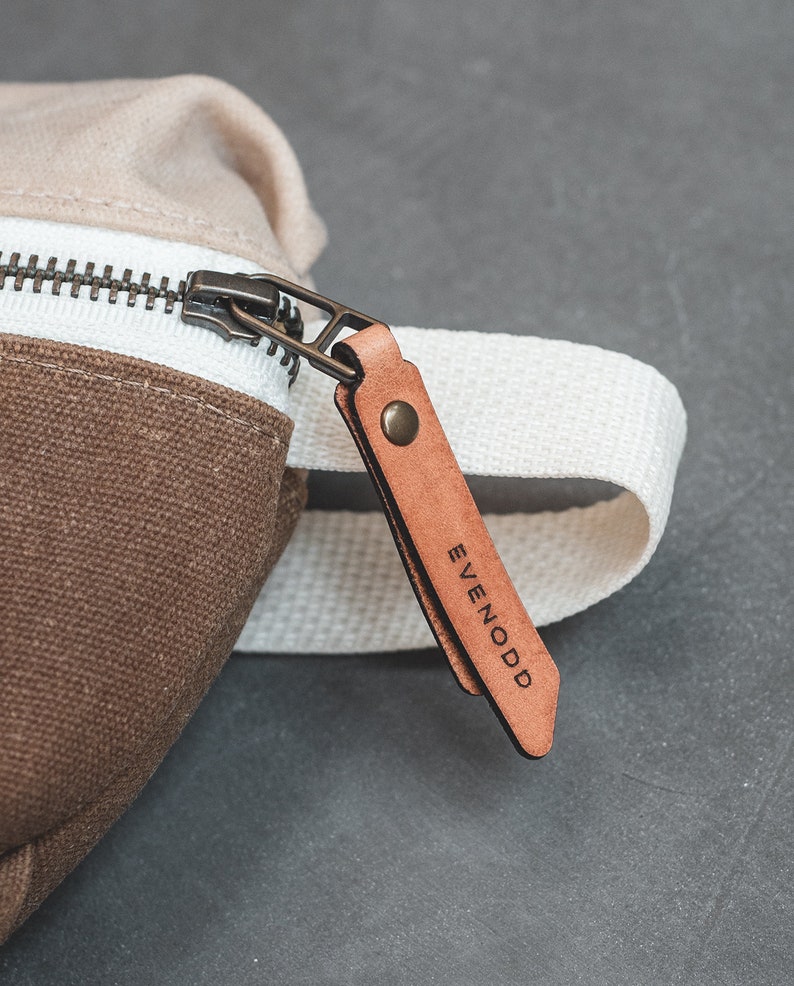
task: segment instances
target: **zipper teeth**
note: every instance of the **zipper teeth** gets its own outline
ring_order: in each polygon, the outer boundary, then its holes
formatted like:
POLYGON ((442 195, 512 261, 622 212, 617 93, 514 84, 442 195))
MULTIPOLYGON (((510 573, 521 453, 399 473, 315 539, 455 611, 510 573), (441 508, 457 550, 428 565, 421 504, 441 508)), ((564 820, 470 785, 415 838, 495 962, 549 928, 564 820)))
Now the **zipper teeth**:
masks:
MULTIPOLYGON (((180 280, 174 290, 170 285, 170 279, 164 275, 158 283, 151 283, 151 274, 145 271, 139 280, 134 279, 131 268, 125 269, 121 278, 114 277, 112 265, 104 265, 99 274, 95 263, 87 262, 83 271, 78 271, 76 259, 69 259, 65 267, 59 267, 58 257, 50 257, 46 266, 39 266, 39 254, 31 254, 26 263, 20 263, 21 256, 20 252, 11 252, 6 263, 0 263, 0 290, 4 289, 7 281, 11 282, 15 291, 21 291, 26 282, 32 281, 32 291, 38 294, 47 288, 53 296, 59 296, 63 287, 67 287, 72 298, 80 298, 82 289, 88 289, 88 296, 91 301, 98 301, 102 289, 110 291, 105 301, 116 305, 120 295, 126 295, 126 305, 130 308, 136 307, 139 296, 145 298, 145 310, 153 310, 155 303, 158 299, 165 299, 165 314, 172 314, 175 304, 183 302, 186 280, 180 280)), ((0 250, 0 262, 4 254, 0 250)))
MULTIPOLYGON (((4 254, 0 250, 0 291, 6 289, 9 283, 15 292, 21 292, 27 282, 32 282, 32 293, 40 294, 47 290, 54 296, 61 296, 63 287, 68 288, 68 296, 74 299, 87 296, 83 290, 87 290, 89 299, 95 302, 100 300, 100 291, 108 290, 107 296, 101 296, 104 302, 116 305, 120 295, 126 295, 126 307, 135 308, 140 296, 145 299, 144 310, 151 311, 158 299, 165 299, 164 314, 172 314, 176 304, 183 304, 187 281, 180 278, 175 289, 171 287, 171 279, 166 276, 161 277, 158 284, 152 284, 150 272, 144 272, 139 280, 134 280, 132 268, 125 268, 121 278, 113 277, 113 265, 101 265, 102 274, 97 273, 98 264, 86 261, 84 270, 78 272, 76 259, 69 259, 64 268, 59 266, 57 257, 51 256, 45 266, 39 265, 39 254, 30 254, 26 263, 21 263, 22 252, 11 252, 6 263, 2 262, 4 254)), ((279 323, 286 334, 298 338, 302 337, 303 325, 299 309, 290 304, 288 297, 282 294, 274 324, 279 323)), ((300 360, 298 355, 270 340, 264 351, 268 357, 280 356, 281 366, 288 367, 289 387, 298 376, 300 360)))

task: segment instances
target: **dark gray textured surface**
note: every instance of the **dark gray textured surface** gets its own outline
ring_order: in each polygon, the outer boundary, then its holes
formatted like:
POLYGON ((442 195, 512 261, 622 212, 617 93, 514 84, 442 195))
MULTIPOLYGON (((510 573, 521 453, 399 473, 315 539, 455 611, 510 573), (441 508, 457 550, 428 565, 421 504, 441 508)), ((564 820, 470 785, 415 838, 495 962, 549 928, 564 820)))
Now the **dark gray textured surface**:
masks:
POLYGON ((791 490, 794 7, 787 1, 672 3, 376 0, 349 3, 139 0, 134 6, 20 2, 3 8, 0 74, 30 81, 205 71, 239 85, 277 117, 298 150, 317 207, 328 222, 332 245, 315 269, 319 288, 392 322, 466 328, 496 327, 601 344, 652 362, 678 384, 690 415, 690 433, 667 535, 647 571, 619 595, 544 634, 564 679, 555 749, 543 763, 519 760, 482 702, 463 698, 435 653, 378 658, 234 659, 133 810, 0 953, 2 984, 498 984, 645 983, 784 984, 792 981, 791 490))

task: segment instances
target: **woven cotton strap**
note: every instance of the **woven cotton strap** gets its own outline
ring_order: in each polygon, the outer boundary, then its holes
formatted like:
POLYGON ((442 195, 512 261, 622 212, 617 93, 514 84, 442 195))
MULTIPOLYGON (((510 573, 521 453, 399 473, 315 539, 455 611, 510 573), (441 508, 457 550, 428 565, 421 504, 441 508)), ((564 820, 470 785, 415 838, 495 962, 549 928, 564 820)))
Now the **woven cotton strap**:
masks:
MULTIPOLYGON (((532 619, 540 625, 566 617, 610 595, 636 575, 652 555, 664 529, 686 429, 685 412, 674 386, 654 369, 621 354, 567 342, 501 334, 401 328, 393 330, 405 357, 420 366, 428 391, 464 473, 473 476, 600 479, 624 489, 616 498, 565 510, 485 516, 487 526, 532 619)), ((293 538, 257 602, 237 646, 244 651, 313 652, 318 653, 384 651, 424 647, 434 642, 410 588, 382 514, 309 510, 304 515, 293 538)), ((293 390, 291 412, 297 422, 288 461, 291 466, 348 473, 363 471, 363 464, 333 404, 333 381, 317 373, 303 372, 293 390)))

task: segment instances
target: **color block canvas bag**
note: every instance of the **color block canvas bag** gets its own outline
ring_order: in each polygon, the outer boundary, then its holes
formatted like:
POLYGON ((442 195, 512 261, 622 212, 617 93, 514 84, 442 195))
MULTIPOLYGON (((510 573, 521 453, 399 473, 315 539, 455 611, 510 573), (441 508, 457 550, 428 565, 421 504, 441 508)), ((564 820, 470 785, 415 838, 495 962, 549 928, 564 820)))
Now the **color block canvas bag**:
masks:
POLYGON ((215 79, 192 77, 0 87, 0 149, 13 164, 0 180, 0 941, 26 918, 124 811, 173 743, 231 650, 326 653, 408 649, 439 642, 464 690, 485 694, 521 753, 543 756, 551 742, 558 676, 533 626, 559 620, 600 600, 630 580, 649 560, 665 527, 686 420, 675 388, 651 367, 592 346, 504 334, 387 327, 314 293, 308 271, 325 241, 293 152, 274 123, 242 94, 215 79), (456 463, 467 476, 601 480, 620 492, 584 506, 479 518, 456 463), (386 512, 305 510, 307 470, 371 474, 386 512))

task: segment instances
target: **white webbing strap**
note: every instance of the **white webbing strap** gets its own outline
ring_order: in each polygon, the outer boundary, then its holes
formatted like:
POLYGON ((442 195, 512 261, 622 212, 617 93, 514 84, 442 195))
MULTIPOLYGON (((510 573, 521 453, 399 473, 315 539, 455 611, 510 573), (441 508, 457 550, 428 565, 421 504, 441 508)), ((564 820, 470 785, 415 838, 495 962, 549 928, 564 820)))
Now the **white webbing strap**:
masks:
MULTIPOLYGON (((569 342, 500 334, 400 328, 393 330, 405 357, 418 365, 463 472, 472 476, 599 479, 624 488, 619 496, 590 506, 531 514, 485 515, 486 525, 533 620, 540 625, 564 618, 610 595, 640 572, 654 551, 667 521, 675 474, 685 438, 686 415, 675 387, 654 369, 627 356, 569 342)), ((317 653, 387 651, 428 646, 434 643, 406 577, 382 513, 307 511, 260 597, 236 646, 239 650, 317 653)), ((333 403, 334 381, 305 367, 293 389, 290 412, 297 422, 287 462, 294 467, 356 473, 365 470, 353 442, 333 403)))
MULTIPOLYGON (((685 414, 675 388, 657 371, 626 356, 574 343, 498 334, 407 328, 393 330, 405 357, 417 364, 464 474, 475 476, 601 479, 626 490, 614 500, 558 512, 486 516, 486 524, 530 615, 538 625, 558 620, 608 596, 638 573, 652 555, 666 523, 675 473, 685 437, 685 414)), ((432 644, 432 638, 409 585, 382 513, 307 512, 263 591, 237 645, 247 651, 340 652, 406 649, 432 644)), ((30 282, 22 291, 0 291, 1 331, 45 337, 122 353, 204 377, 282 408, 286 402, 286 377, 262 347, 230 346, 214 334, 142 307, 96 305, 85 293, 76 299, 35 292, 30 282)), ((152 272, 178 281, 187 270, 257 271, 255 262, 202 247, 119 231, 47 221, 0 217, 0 248, 48 257, 75 258, 80 270, 87 261, 152 272)), ((289 413, 297 421, 288 460, 293 466, 350 473, 365 469, 333 401, 334 381, 305 365, 290 395, 289 413)))

